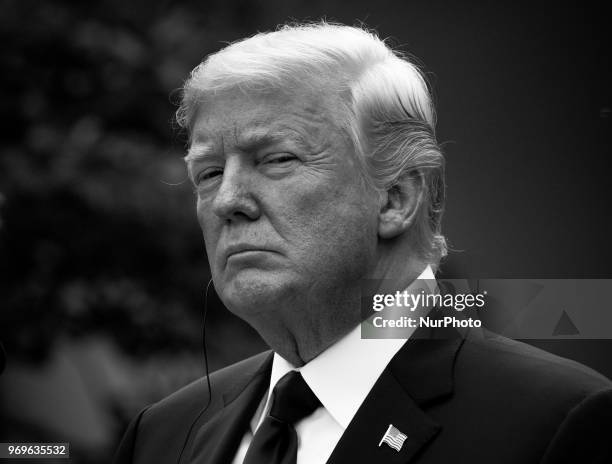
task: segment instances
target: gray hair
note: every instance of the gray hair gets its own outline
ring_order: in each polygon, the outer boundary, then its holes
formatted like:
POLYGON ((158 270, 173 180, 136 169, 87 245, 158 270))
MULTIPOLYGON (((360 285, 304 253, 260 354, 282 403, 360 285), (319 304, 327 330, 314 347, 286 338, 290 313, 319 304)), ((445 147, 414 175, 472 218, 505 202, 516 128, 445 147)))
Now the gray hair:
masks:
POLYGON ((340 123, 351 139, 365 180, 379 192, 400 187, 403 180, 419 176, 423 191, 410 231, 413 247, 425 261, 436 266, 447 251, 445 238, 441 233, 441 221, 445 205, 444 157, 435 137, 435 108, 423 73, 401 53, 393 50, 374 33, 359 27, 322 23, 287 25, 274 32, 262 33, 234 43, 209 56, 192 71, 183 88, 182 99, 177 115, 178 124, 190 132, 199 105, 204 97, 224 89, 239 88, 246 92, 269 91, 273 89, 329 89, 340 97, 340 109, 345 116, 340 123))

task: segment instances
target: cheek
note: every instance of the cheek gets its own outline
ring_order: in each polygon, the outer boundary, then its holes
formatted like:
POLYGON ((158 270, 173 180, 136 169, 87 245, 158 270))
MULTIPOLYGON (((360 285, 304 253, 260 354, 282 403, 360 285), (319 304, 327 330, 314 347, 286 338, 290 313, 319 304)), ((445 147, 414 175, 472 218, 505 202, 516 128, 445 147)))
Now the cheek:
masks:
POLYGON ((299 247, 307 253, 307 257, 317 260, 324 259, 350 259, 357 258, 363 254, 370 255, 370 249, 376 244, 375 219, 376 215, 372 207, 372 202, 366 197, 364 192, 358 189, 350 189, 340 186, 331 188, 328 184, 311 190, 306 194, 296 195, 291 214, 291 221, 287 223, 293 230, 300 242, 299 247))
POLYGON ((203 234, 206 250, 209 257, 210 264, 212 265, 212 260, 218 239, 218 237, 216 225, 219 219, 211 212, 210 205, 200 200, 198 200, 196 209, 197 219, 203 234))

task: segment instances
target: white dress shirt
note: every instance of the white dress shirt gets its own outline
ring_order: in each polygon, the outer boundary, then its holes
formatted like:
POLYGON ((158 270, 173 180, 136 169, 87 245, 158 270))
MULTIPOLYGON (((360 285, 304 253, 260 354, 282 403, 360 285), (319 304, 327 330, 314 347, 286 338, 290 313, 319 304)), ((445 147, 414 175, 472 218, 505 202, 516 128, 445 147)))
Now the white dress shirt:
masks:
MULTIPOLYGON (((390 361, 405 343, 411 333, 407 333, 407 338, 399 339, 361 339, 360 324, 348 334, 304 366, 297 368, 276 353, 274 354, 269 388, 253 417, 234 458, 233 464, 242 464, 254 434, 271 408, 271 393, 278 380, 291 370, 299 371, 322 405, 314 413, 295 424, 298 440, 297 464, 322 464, 326 462, 362 403, 390 361)), ((428 266, 417 279, 434 280, 434 275, 432 269, 428 266)))

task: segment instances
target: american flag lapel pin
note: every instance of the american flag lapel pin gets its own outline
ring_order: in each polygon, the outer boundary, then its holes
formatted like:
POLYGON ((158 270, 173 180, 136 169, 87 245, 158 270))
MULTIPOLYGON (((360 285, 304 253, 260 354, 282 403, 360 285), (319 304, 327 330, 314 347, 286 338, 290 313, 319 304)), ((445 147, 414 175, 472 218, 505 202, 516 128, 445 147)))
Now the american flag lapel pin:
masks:
POLYGON ((390 423, 387 430, 379 443, 379 447, 384 443, 399 452, 401 449, 407 436, 391 424, 390 423))

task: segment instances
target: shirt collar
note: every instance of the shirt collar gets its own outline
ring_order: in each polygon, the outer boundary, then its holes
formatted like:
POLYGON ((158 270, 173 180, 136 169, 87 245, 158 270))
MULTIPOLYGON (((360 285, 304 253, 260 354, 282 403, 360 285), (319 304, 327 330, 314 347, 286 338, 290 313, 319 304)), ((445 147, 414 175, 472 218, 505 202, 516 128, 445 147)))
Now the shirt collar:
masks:
MULTIPOLYGON (((329 413, 345 430, 389 362, 406 342, 408 338, 394 339, 361 339, 361 326, 358 325, 333 345, 302 367, 297 368, 276 353, 274 355, 269 388, 264 405, 257 412, 251 424, 253 432, 261 422, 270 407, 271 393, 278 380, 292 370, 298 371, 329 413), (356 368, 356 360, 360 361, 356 368)), ((435 280, 434 273, 429 265, 416 279, 435 280)))

